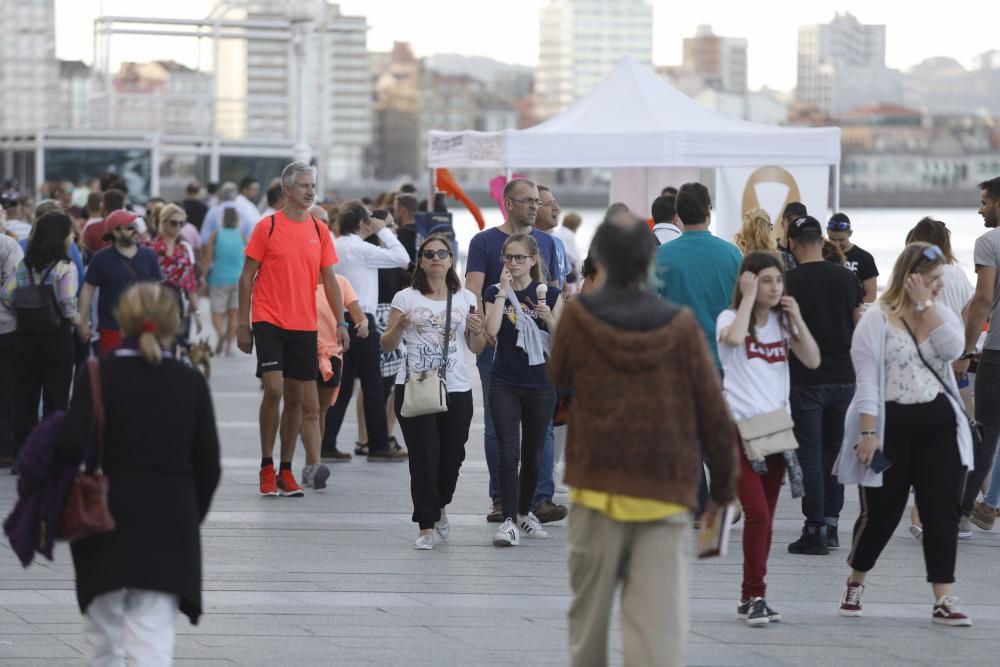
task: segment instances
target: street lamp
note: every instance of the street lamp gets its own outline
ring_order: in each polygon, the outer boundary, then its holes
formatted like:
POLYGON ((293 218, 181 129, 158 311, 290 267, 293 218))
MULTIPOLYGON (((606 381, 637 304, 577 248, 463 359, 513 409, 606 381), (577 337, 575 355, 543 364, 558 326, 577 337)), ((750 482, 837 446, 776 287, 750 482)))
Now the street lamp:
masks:
POLYGON ((308 38, 315 24, 322 17, 325 0, 293 0, 287 7, 286 14, 291 25, 293 50, 295 60, 296 80, 297 138, 294 149, 296 159, 308 162, 312 159, 312 151, 307 138, 306 115, 306 75, 308 52, 308 38))

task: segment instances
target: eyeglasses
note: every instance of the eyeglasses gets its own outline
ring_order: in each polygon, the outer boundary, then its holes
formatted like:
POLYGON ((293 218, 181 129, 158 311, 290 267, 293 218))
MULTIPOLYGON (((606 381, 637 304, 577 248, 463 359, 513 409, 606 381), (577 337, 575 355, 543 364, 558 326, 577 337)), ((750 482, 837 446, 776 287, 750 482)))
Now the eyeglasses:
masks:
POLYGON ((527 260, 529 256, 520 254, 514 255, 509 254, 505 254, 501 256, 505 262, 509 263, 520 264, 524 264, 527 260))
POLYGON ((513 199, 510 201, 520 204, 528 205, 532 203, 539 207, 543 205, 543 203, 540 199, 536 198, 523 198, 521 199, 513 199))
POLYGON ((426 250, 422 251, 421 256, 425 259, 432 260, 436 258, 442 260, 450 257, 452 253, 446 249, 439 249, 437 250, 426 250))
POLYGON ((841 221, 829 221, 826 228, 830 231, 850 231, 851 227, 849 222, 841 221))
POLYGON ((134 232, 138 231, 137 230, 137 226, 135 225, 123 225, 118 227, 118 229, 125 231, 134 232))
POLYGON ((186 218, 185 220, 168 220, 167 223, 171 226, 175 227, 179 227, 183 225, 187 222, 186 218))
POLYGON ((923 258, 931 262, 939 261, 944 259, 943 251, 937 245, 933 245, 926 248, 922 251, 923 258))

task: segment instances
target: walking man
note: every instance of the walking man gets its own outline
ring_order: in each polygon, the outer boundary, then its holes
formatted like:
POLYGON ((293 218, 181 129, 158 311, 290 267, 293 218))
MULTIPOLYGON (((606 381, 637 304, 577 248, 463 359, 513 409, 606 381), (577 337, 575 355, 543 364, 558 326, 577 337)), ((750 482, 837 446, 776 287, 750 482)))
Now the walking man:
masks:
MULTIPOLYGON (((319 462, 319 412, 316 381, 318 371, 317 342, 316 286, 321 274, 327 299, 338 320, 338 337, 344 350, 349 346, 341 291, 333 268, 338 260, 329 232, 307 212, 316 199, 316 168, 296 160, 282 170, 281 183, 286 199, 286 207, 256 225, 245 251, 246 258, 239 282, 239 322, 237 340, 238 348, 248 354, 257 346, 257 375, 263 379, 264 393, 260 410, 261 467, 260 496, 302 496, 304 492, 295 479, 291 469, 297 438, 301 431, 308 462, 319 462), (280 421, 280 466, 277 474, 273 464, 273 451, 280 421), (286 409, 279 419, 282 400, 286 409)), ((319 464, 312 472, 325 480, 329 473, 319 464)))

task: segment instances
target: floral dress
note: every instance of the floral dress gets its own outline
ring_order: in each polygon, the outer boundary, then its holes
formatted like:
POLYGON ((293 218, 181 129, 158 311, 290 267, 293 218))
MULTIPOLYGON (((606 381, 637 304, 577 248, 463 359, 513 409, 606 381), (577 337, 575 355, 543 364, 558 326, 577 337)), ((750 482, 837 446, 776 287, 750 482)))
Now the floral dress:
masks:
POLYGON ((156 254, 163 278, 164 283, 174 286, 187 294, 197 291, 198 284, 191 252, 187 243, 179 239, 175 243, 172 253, 168 255, 166 242, 161 238, 157 238, 149 244, 149 248, 156 254))

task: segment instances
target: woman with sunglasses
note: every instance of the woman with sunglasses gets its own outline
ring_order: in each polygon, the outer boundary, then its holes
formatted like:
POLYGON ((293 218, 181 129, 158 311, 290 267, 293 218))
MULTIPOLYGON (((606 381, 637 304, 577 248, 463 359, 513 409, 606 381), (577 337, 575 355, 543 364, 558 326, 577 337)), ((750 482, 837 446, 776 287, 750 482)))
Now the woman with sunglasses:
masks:
POLYGON ((411 287, 398 292, 393 299, 388 326, 381 340, 382 349, 391 352, 402 342, 406 350, 406 360, 396 377, 395 409, 409 454, 413 511, 412 519, 420 527, 415 549, 432 550, 435 529, 442 540, 448 538, 450 527, 445 507, 451 502, 456 487, 473 412, 470 372, 466 361, 469 351, 477 355, 485 346, 481 316, 476 312, 477 298, 473 293, 463 288, 454 269, 454 259, 449 241, 441 235, 430 235, 419 246, 411 287), (448 409, 444 412, 411 417, 401 415, 407 374, 434 370, 446 366, 448 409), (448 302, 451 307, 447 351, 444 346, 448 302))
POLYGON ((950 366, 964 351, 964 330, 960 319, 948 308, 937 306, 946 259, 938 246, 917 242, 906 246, 895 264, 888 288, 874 307, 862 317, 853 335, 851 355, 857 378, 857 390, 847 412, 844 441, 833 470, 842 484, 858 483, 861 505, 848 562, 852 568, 840 606, 841 616, 861 617, 864 581, 895 530, 906 507, 911 485, 914 489, 924 524, 923 548, 928 580, 933 590, 932 622, 952 626, 971 626, 970 618, 959 610, 953 592, 961 496, 967 470, 973 463, 972 435, 959 398, 958 387, 950 366))
MULTIPOLYGON (((198 331, 201 331, 202 325, 198 308, 198 282, 195 271, 195 252, 189 243, 181 238, 181 230, 187 221, 184 209, 175 204, 168 204, 159 209, 159 234, 148 246, 157 256, 164 283, 187 295, 188 299, 186 317, 194 317, 198 331)), ((179 337, 186 338, 186 328, 182 325, 179 337)))
POLYGON ((499 483, 504 520, 493 541, 495 546, 517 546, 522 532, 529 538, 546 538, 547 534, 530 509, 537 481, 545 437, 554 412, 556 396, 546 372, 545 357, 550 351, 550 335, 554 333, 562 302, 559 289, 545 285, 539 260, 539 248, 535 238, 526 234, 513 234, 501 246, 504 265, 498 284, 488 287, 483 298, 486 310, 486 333, 497 340, 490 377, 489 405, 498 440, 499 460, 499 483))

